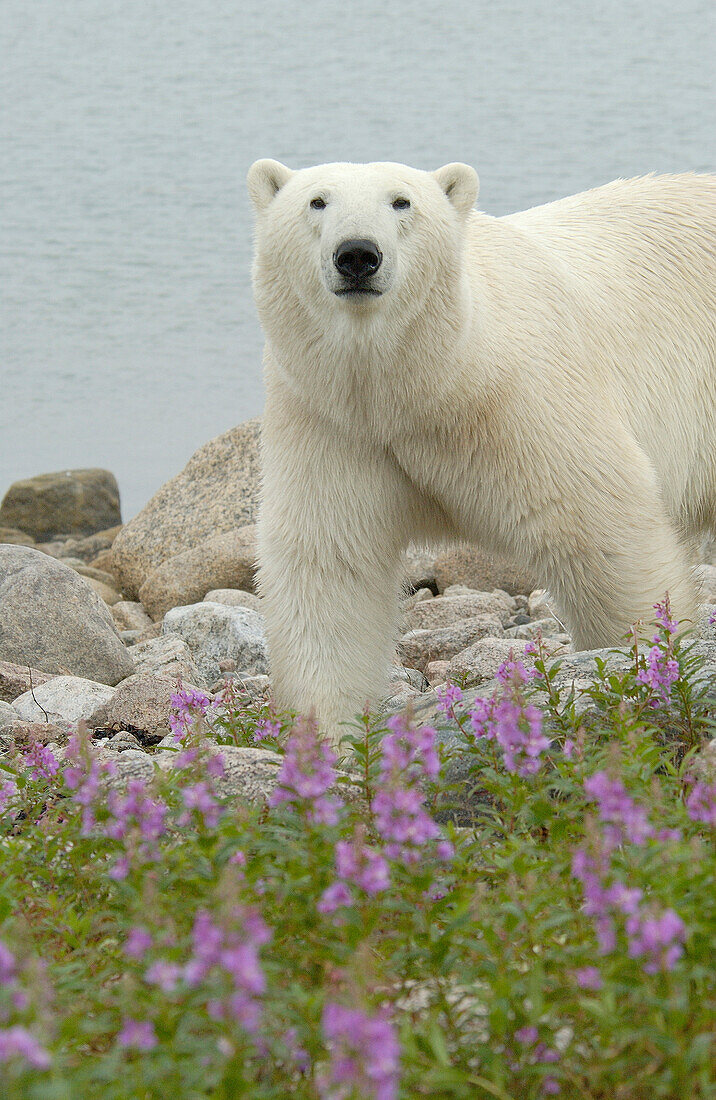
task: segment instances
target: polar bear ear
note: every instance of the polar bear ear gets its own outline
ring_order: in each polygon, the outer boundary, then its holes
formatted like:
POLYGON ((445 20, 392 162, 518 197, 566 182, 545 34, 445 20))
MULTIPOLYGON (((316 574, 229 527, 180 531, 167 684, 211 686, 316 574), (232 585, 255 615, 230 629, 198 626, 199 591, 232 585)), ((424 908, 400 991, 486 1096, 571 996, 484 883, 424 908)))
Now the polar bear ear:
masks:
POLYGON ((278 161, 270 159, 261 159, 253 163, 248 172, 247 181, 249 195, 256 209, 260 211, 265 209, 288 180, 293 173, 290 169, 278 161))
POLYGON ((479 187, 479 179, 474 169, 468 165, 461 163, 450 163, 433 172, 433 176, 451 203, 460 214, 465 217, 474 206, 477 198, 479 187))

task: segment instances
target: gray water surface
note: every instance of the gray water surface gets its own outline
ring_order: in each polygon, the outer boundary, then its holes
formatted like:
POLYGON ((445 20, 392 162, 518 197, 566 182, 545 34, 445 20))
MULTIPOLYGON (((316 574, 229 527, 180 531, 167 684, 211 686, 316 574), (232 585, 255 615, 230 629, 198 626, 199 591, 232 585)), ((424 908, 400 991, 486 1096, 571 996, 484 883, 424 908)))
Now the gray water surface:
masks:
POLYGON ((261 338, 250 294, 251 220, 244 182, 248 165, 259 156, 273 156, 296 168, 332 160, 398 160, 427 170, 457 159, 474 164, 481 177, 480 208, 499 215, 597 185, 622 175, 716 168, 716 12, 712 0, 621 0, 439 4, 436 0, 365 0, 361 3, 195 0, 2 0, 0 27, 0 496, 14 479, 65 467, 102 465, 115 471, 121 485, 124 516, 128 519, 201 443, 262 409, 261 338))

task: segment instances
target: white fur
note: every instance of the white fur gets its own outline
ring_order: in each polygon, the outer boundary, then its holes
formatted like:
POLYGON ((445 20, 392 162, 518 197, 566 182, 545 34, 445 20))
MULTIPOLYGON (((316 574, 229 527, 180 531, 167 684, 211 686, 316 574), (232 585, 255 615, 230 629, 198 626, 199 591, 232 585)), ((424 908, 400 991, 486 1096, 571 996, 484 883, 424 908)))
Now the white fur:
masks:
POLYGON ((314 707, 329 734, 381 692, 395 639, 401 551, 409 541, 468 539, 526 565, 551 589, 580 649, 615 644, 668 588, 676 615, 689 619, 695 607, 690 558, 694 541, 705 527, 716 526, 716 177, 692 175, 625 180, 498 220, 473 210, 478 179, 467 165, 450 165, 432 174, 395 164, 334 164, 293 172, 274 161, 258 161, 249 172, 249 189, 256 208, 255 296, 266 336, 263 500, 260 524, 260 586, 266 611, 274 692, 279 703, 303 710, 314 707), (334 250, 345 238, 370 238, 381 248, 380 296, 345 299, 335 296, 334 250), (396 196, 410 200, 410 210, 394 210, 396 196), (310 208, 314 197, 324 198, 325 210, 310 208))

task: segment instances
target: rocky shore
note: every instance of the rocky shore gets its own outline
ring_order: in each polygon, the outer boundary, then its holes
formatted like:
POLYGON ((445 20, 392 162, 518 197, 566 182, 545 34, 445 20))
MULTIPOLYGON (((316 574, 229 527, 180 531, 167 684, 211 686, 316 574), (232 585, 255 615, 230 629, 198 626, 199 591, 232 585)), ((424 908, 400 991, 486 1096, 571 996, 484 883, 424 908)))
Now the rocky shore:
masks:
MULTIPOLYGON (((9 753, 33 740, 61 748, 73 724, 84 719, 103 751, 116 761, 119 777, 151 776, 155 762, 171 767, 172 754, 161 751, 169 729, 170 697, 178 681, 216 695, 233 679, 253 700, 270 698, 270 679, 260 600, 253 589, 256 563, 255 524, 259 490, 258 419, 242 424, 201 447, 181 472, 163 486, 134 520, 122 525, 118 489, 112 473, 97 469, 46 474, 13 484, 0 505, 0 752, 9 753)), ((468 697, 492 692, 497 668, 512 650, 518 657, 539 630, 550 653, 563 659, 560 677, 585 688, 592 681, 596 652, 572 653, 570 638, 536 579, 471 547, 456 547, 437 553, 413 548, 406 556, 403 631, 397 647, 390 695, 382 705, 390 711, 410 704, 425 721, 438 718, 436 689, 448 679, 460 680, 468 697)), ((271 789, 265 749, 231 749, 227 781, 231 793, 252 797, 271 789)), ((699 571, 704 605, 697 631, 706 675, 716 684, 716 627, 708 623, 716 604, 716 557, 706 548, 699 571)))

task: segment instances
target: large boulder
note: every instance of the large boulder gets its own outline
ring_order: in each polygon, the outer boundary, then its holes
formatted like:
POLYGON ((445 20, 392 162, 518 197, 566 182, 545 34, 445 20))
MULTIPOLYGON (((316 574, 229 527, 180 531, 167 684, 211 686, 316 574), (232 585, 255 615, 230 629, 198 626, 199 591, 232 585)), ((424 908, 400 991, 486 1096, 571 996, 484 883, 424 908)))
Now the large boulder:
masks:
POLYGON ((108 607, 73 569, 33 548, 0 544, 0 660, 24 666, 28 665, 48 673, 66 673, 113 685, 132 673, 134 666, 120 639, 108 607))
MULTIPOLYGON (((0 660, 0 700, 10 702, 36 685, 51 679, 53 674, 48 674, 37 669, 30 667, 0 660)), ((0 627, 2 620, 0 612, 0 627)))
POLYGON ((165 634, 173 632, 180 635, 186 643, 205 682, 211 685, 220 678, 222 662, 234 661, 237 671, 251 675, 268 673, 268 657, 262 615, 244 607, 231 607, 207 601, 184 607, 175 607, 165 615, 162 629, 165 634))
POLYGON ((19 481, 11 485, 0 506, 0 525, 19 529, 29 534, 38 542, 46 542, 61 534, 89 535, 121 523, 119 491, 114 474, 102 469, 78 469, 45 474, 19 481))
POLYGON ((453 585, 463 585, 482 592, 489 592, 495 589, 501 589, 512 595, 531 593, 538 585, 539 578, 535 578, 527 571, 506 560, 489 555, 474 545, 460 544, 445 550, 434 559, 433 568, 436 586, 440 592, 453 585))
POLYGON ((12 705, 18 716, 25 721, 33 722, 62 720, 73 723, 87 719, 102 705, 108 703, 114 694, 114 690, 106 685, 84 678, 72 676, 59 676, 18 697, 12 705))
POLYGON ((102 703, 86 720, 90 728, 106 728, 138 730, 153 739, 160 740, 169 731, 169 719, 172 713, 171 697, 177 690, 177 682, 173 677, 144 672, 129 677, 118 686, 108 701, 102 703))
POLYGON ((149 576, 167 559, 198 546, 211 536, 253 523, 257 514, 259 491, 259 443, 260 421, 256 419, 239 425, 202 446, 190 459, 183 471, 166 483, 152 498, 142 511, 123 528, 113 545, 113 563, 123 592, 131 599, 136 599, 140 589, 149 576))
POLYGON ((168 559, 153 572, 140 588, 139 597, 142 604, 154 619, 160 618, 171 608, 195 603, 203 599, 211 589, 232 588, 251 590, 253 586, 257 555, 255 525, 247 525, 236 529, 211 536, 197 546, 168 559))

